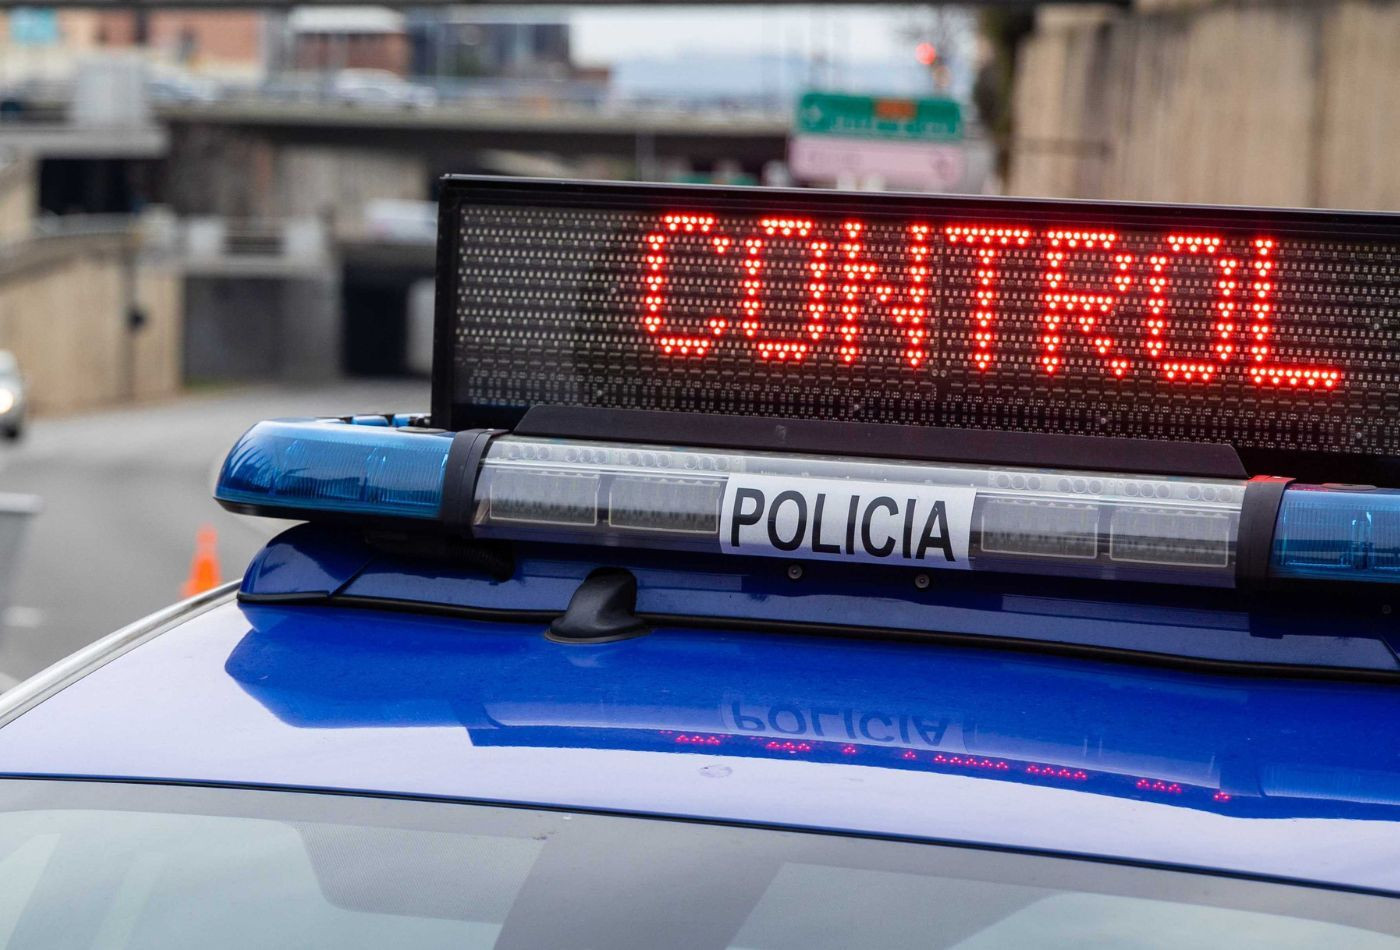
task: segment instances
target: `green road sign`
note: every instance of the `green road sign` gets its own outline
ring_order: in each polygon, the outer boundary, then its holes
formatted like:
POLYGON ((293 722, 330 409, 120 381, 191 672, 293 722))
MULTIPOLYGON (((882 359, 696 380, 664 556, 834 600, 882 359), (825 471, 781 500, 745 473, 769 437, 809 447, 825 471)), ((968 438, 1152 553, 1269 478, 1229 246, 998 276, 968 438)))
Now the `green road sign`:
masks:
POLYGON ((961 139, 963 134, 961 107, 955 100, 941 98, 909 98, 862 96, 820 92, 807 92, 800 98, 796 112, 795 133, 805 135, 849 136, 861 138, 916 141, 948 141, 961 139))

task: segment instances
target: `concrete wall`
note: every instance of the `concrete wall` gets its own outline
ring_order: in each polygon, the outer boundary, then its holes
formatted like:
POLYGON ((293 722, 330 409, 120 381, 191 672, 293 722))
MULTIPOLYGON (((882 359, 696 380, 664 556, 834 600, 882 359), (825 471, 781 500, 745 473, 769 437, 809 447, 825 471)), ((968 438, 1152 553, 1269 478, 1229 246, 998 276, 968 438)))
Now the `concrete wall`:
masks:
POLYGON ((37 174, 33 160, 19 156, 8 156, 0 151, 0 244, 22 239, 30 234, 37 205, 37 174))
POLYGON ((276 205, 285 217, 329 213, 335 237, 355 237, 364 234, 363 208, 376 198, 420 200, 428 198, 429 176, 425 161, 414 156, 362 147, 340 147, 309 145, 287 145, 279 149, 278 170, 274 192, 276 205))
POLYGON ((139 245, 133 233, 40 238, 7 247, 0 255, 0 345, 15 352, 28 383, 33 412, 59 412, 172 394, 180 387, 181 280, 176 273, 153 266, 133 268, 139 245), (130 329, 127 319, 133 300, 145 316, 143 327, 130 329))
POLYGON ((1008 190, 1015 194, 1094 198, 1400 210, 1400 129, 1395 102, 1400 83, 1400 0, 1155 0, 1128 12, 1098 7, 1046 9, 1021 54, 1014 95, 1015 130, 1008 190))
POLYGON ((426 160, 413 154, 355 144, 321 145, 280 141, 232 126, 181 124, 171 128, 171 153, 165 162, 166 202, 179 215, 220 215, 233 219, 281 220, 316 215, 333 222, 336 237, 357 237, 363 233, 362 210, 368 201, 381 198, 424 200, 429 197, 429 172, 426 160))
POLYGON ((137 304, 145 318, 144 325, 132 334, 131 345, 135 370, 132 382, 132 396, 136 399, 151 399, 175 394, 184 386, 182 346, 185 332, 184 308, 185 278, 174 262, 147 262, 138 267, 135 291, 137 304))
POLYGON ((303 383, 331 379, 340 373, 341 302, 336 272, 328 267, 322 274, 267 276, 188 274, 185 285, 186 303, 184 350, 184 373, 188 381, 281 380, 303 383))

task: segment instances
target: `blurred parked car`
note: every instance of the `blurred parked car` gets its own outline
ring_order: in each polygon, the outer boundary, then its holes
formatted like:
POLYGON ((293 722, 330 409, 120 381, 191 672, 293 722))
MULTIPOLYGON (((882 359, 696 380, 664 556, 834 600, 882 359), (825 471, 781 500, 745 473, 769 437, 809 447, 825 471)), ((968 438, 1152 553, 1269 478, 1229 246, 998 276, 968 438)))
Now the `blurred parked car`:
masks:
POLYGON ((326 91, 324 82, 318 74, 303 72, 283 72, 270 77, 254 90, 254 94, 268 100, 285 103, 314 103, 322 100, 326 91))
POLYGON ((0 350, 0 432, 9 440, 18 439, 23 431, 27 406, 24 382, 20 373, 18 362, 14 355, 8 351, 0 350))
POLYGON ((220 98, 220 88, 218 83, 208 78, 181 74, 150 75, 146 82, 146 93, 151 102, 180 104, 193 103, 208 103, 216 101, 220 98))
POLYGON ((18 94, 8 91, 0 91, 0 122, 17 121, 23 117, 27 107, 25 100, 18 94))
POLYGON ((344 69, 335 74, 330 90, 332 98, 355 105, 368 106, 421 108, 434 106, 437 102, 436 92, 429 87, 410 82, 388 71, 373 69, 344 69))
POLYGON ((370 236, 376 239, 399 243, 435 244, 437 238, 438 225, 437 216, 437 206, 435 202, 403 199, 375 199, 368 202, 365 207, 366 228, 370 236))

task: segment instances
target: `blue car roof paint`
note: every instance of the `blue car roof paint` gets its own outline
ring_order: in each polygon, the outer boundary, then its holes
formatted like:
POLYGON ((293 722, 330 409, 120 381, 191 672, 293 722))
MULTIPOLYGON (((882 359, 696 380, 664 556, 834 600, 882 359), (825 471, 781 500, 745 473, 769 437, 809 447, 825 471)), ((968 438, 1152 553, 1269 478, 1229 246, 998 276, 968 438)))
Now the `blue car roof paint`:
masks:
POLYGON ((600 564, 626 567, 638 577, 638 612, 666 617, 717 619, 721 622, 878 627, 888 630, 1040 642, 1054 647, 1103 648, 1175 658, 1190 657, 1208 661, 1360 669, 1400 673, 1400 628, 1377 608, 1322 616, 1263 600, 1247 603, 1231 592, 1023 577, 945 577, 935 572, 927 590, 914 587, 915 572, 849 564, 807 563, 800 583, 789 580, 782 560, 581 548, 565 551, 518 543, 515 575, 504 581, 449 564, 409 560, 374 552, 356 533, 303 524, 275 538, 249 565, 241 590, 254 598, 278 599, 303 594, 494 611, 563 611, 582 580, 600 564))
POLYGON ((1273 876, 1400 892, 1400 742, 1400 688, 1356 683, 1216 676, 1061 658, 920 644, 664 628, 638 639, 598 645, 557 644, 542 637, 542 626, 342 608, 229 604, 207 612, 113 660, 0 729, 0 769, 6 774, 223 782, 437 796, 719 819, 1020 847, 1273 876))

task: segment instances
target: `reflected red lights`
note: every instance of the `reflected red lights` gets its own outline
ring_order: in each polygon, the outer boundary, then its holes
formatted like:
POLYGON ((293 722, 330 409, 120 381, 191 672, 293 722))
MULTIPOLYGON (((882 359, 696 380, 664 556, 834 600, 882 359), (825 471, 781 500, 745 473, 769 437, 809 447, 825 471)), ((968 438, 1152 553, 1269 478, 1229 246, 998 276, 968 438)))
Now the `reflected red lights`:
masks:
POLYGON ((1221 790, 1162 779, 1095 772, 1080 767, 962 753, 942 752, 898 746, 865 746, 851 742, 833 742, 769 736, 701 733, 658 730, 658 734, 676 745, 695 750, 724 747, 723 755, 765 754, 784 758, 798 756, 810 761, 832 761, 837 757, 848 760, 861 756, 863 765, 880 768, 898 767, 929 771, 954 770, 975 773, 1012 782, 1032 782, 1061 787, 1084 785, 1083 791, 1107 794, 1145 794, 1158 797, 1182 798, 1184 803, 1229 803, 1234 796, 1221 790))
POLYGON ((1135 787, 1140 790, 1172 795, 1182 794, 1183 788, 1178 783, 1146 778, 1140 778, 1135 782, 1135 787))
POLYGON ((915 371, 930 363, 934 316, 955 329, 949 338, 965 340, 968 364, 979 373, 1024 371, 998 345, 1027 338, 1007 320, 1026 320, 1027 297, 1039 303, 1035 366, 1043 377, 1064 376, 1073 366, 1082 378, 1086 355, 1107 379, 1128 379, 1136 362, 1147 362, 1153 378, 1175 385, 1208 385, 1229 372, 1263 388, 1309 391, 1335 390, 1343 379, 1337 367, 1289 365, 1278 358, 1274 347, 1278 242, 1266 236, 1239 243, 1215 234, 1176 233, 1130 240, 1109 229, 1034 229, 1030 227, 915 223, 871 236, 869 223, 854 218, 827 224, 803 217, 761 216, 742 233, 726 233, 712 214, 662 214, 659 225, 644 235, 641 265, 642 327, 664 356, 705 358, 733 329, 761 364, 805 364, 820 356, 855 370, 866 358, 865 335, 897 336, 904 366, 915 371), (717 299, 670 313, 674 262, 687 261, 686 290, 729 287, 717 299), (692 270, 710 260, 719 268, 699 277, 692 270), (796 336, 773 332, 779 317, 796 336), (1034 277, 1025 271, 1039 261, 1034 277))
POLYGON ((813 748, 810 743, 798 741, 798 742, 782 740, 772 740, 764 743, 764 748, 768 751, 795 754, 811 752, 813 748))
POLYGON ((1032 763, 1025 766, 1025 772, 1029 775, 1046 778, 1064 779, 1074 781, 1086 781, 1089 777, 1088 773, 1083 770, 1049 765, 1041 765, 1032 763))
POLYGON ((1010 765, 1006 760, 972 756, 963 756, 951 754, 937 753, 932 760, 935 764, 971 769, 995 771, 1010 771, 1010 765))

